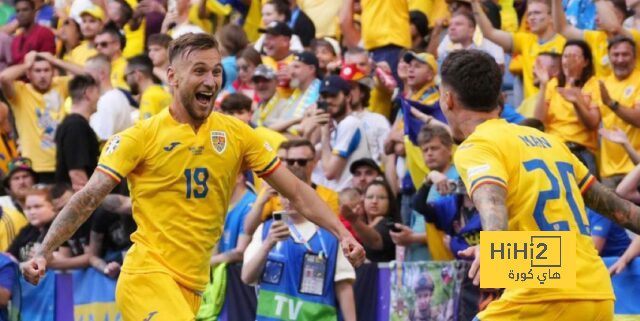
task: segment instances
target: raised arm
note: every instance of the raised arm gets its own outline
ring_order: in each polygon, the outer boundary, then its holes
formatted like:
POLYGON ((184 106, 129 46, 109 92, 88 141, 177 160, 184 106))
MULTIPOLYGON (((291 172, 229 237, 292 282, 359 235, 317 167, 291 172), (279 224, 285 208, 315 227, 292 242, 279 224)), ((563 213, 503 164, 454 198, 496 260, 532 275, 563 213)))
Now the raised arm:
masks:
POLYGON ((628 229, 637 234, 640 234, 640 208, 628 201, 621 198, 612 191, 596 181, 587 189, 587 190, 584 194, 585 205, 600 214, 609 218, 618 224, 628 229))
POLYGON ((494 28, 491 22, 484 12, 481 2, 478 0, 472 0, 471 3, 473 14, 482 32, 483 36, 500 46, 507 52, 512 52, 513 48, 513 37, 510 33, 494 28))
POLYGON ((30 52, 25 55, 24 60, 22 64, 15 65, 7 68, 0 73, 0 85, 4 94, 7 99, 12 99, 15 95, 14 82, 25 74, 33 64, 35 60, 36 54, 35 52, 30 52))
POLYGON ((566 38, 572 40, 584 40, 584 35, 583 31, 567 23, 565 13, 562 4, 561 0, 552 0, 552 13, 553 21, 556 31, 561 34, 566 38))
POLYGON ((70 238, 73 234, 98 206, 110 191, 117 185, 116 181, 107 175, 99 171, 95 171, 86 185, 71 198, 67 204, 56 217, 48 231, 41 245, 37 248, 36 253, 32 259, 22 265, 22 272, 26 280, 33 284, 37 284, 46 271, 47 262, 50 258, 53 251, 59 247, 62 243, 70 238))
POLYGON ((361 37, 360 31, 356 29, 355 24, 353 20, 353 10, 354 0, 346 0, 343 4, 341 11, 339 13, 340 27, 344 40, 345 45, 349 48, 357 47, 360 41, 361 37))
POLYGON ((320 198, 312 187, 301 181, 285 168, 281 166, 265 178, 268 184, 285 197, 292 203, 298 212, 314 223, 328 230, 338 238, 341 242, 345 255, 354 266, 358 266, 363 262, 365 254, 364 250, 360 244, 355 240, 351 234, 341 223, 337 217, 325 202, 320 198))
POLYGON ((75 75, 84 74, 86 73, 83 66, 68 62, 58 58, 54 56, 48 52, 37 52, 37 56, 48 61, 53 65, 70 73, 75 75))

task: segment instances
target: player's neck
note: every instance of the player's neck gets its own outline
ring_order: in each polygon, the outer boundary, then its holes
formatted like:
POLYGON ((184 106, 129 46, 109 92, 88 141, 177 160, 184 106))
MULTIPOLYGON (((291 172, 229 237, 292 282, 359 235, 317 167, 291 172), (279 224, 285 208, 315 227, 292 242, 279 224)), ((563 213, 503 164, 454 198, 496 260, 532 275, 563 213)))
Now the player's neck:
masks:
POLYGON ((483 123, 488 120, 493 119, 499 118, 499 109, 494 110, 496 111, 485 113, 487 112, 482 112, 466 111, 465 115, 461 115, 462 120, 459 127, 465 137, 470 136, 475 130, 477 126, 483 123))
POLYGON ((199 128, 207 119, 201 120, 197 120, 192 118, 189 114, 186 109, 175 96, 173 103, 169 106, 169 110, 170 114, 175 121, 182 124, 187 124, 193 129, 194 133, 197 133, 199 128))

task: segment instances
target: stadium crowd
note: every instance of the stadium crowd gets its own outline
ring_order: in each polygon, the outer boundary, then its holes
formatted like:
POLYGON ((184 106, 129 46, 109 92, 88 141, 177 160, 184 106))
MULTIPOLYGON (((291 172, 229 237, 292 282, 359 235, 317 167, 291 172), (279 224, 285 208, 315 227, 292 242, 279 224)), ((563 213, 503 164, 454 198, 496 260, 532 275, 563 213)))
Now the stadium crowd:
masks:
MULTIPOLYGON (((297 177, 312 187, 366 250, 368 262, 459 260, 458 252, 479 243, 480 219, 452 162, 457 145, 439 109, 438 71, 445 58, 454 50, 475 49, 491 55, 504 73, 501 115, 506 121, 536 128, 559 137, 596 177, 619 195, 640 205, 640 1, 632 0, 192 0, 0 0, 0 172, 5 194, 0 199, 0 310, 0 320, 5 320, 17 263, 26 262, 67 200, 87 183, 98 163, 99 154, 114 145, 104 143, 119 132, 166 111, 172 100, 167 77, 170 41, 188 33, 215 34, 222 57, 223 86, 215 99, 215 110, 247 123, 277 151, 278 156, 297 177)), ((270 293, 322 295, 325 306, 340 307, 345 320, 356 320, 352 285, 355 273, 326 231, 307 221, 253 171, 238 173, 220 241, 210 259, 212 269, 224 263, 243 263, 242 281, 262 286, 257 308, 274 300, 270 293), (279 288, 272 281, 302 275, 301 268, 317 271, 319 259, 293 251, 295 244, 322 249, 319 257, 335 265, 325 275, 334 279, 327 294, 313 277, 298 288, 279 288), (288 259, 304 263, 281 267, 269 258, 275 250, 299 253, 288 259)), ((49 267, 61 270, 93 268, 116 280, 136 227, 127 185, 124 179, 72 238, 57 250, 49 267)), ((640 251, 640 238, 588 208, 589 230, 600 256, 620 256, 609 272, 618 274, 640 251)), ((211 135, 212 148, 224 152, 226 137, 211 135)), ((203 184, 194 172, 194 198, 203 184)), ((163 148, 166 153, 177 147, 178 142, 163 148)), ((211 98, 198 93, 195 99, 211 98)))

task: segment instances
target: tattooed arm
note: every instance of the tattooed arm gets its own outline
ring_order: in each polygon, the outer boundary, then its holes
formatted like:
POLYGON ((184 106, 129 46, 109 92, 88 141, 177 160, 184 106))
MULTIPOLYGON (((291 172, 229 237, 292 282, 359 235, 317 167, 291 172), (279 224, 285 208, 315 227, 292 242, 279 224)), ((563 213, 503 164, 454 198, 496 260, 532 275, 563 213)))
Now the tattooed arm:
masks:
POLYGON ((617 196, 613 191, 596 181, 586 191, 583 196, 586 206, 587 206, 598 213, 611 219, 618 224, 632 231, 637 234, 640 234, 640 208, 632 203, 617 196))
MULTIPOLYGON (((500 185, 490 184, 483 184, 474 191, 472 197, 473 202, 480 215, 482 227, 484 231, 506 231, 508 228, 508 212, 506 206, 506 189, 500 185)), ((474 285, 480 285, 480 247, 475 245, 457 253, 461 256, 474 259, 468 273, 469 278, 473 280, 474 285)))
POLYGON ((22 272, 26 280, 34 285, 38 283, 41 277, 44 276, 47 261, 50 257, 52 252, 60 246, 65 240, 69 239, 78 228, 90 215, 97 207, 111 190, 117 185, 116 181, 102 172, 96 170, 85 186, 72 197, 67 204, 56 217, 48 231, 41 246, 37 250, 33 258, 22 265, 22 272))
POLYGON ((102 202, 101 207, 110 212, 120 214, 127 214, 131 215, 132 207, 131 198, 126 196, 115 194, 108 194, 102 202))

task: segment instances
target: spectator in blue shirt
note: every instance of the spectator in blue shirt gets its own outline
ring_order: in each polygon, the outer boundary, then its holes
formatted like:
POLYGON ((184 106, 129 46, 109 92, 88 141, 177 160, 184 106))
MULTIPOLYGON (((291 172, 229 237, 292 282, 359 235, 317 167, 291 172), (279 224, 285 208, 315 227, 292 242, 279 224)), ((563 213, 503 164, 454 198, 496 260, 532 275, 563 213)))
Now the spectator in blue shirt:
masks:
POLYGON ((586 208, 587 213, 591 229, 591 234, 595 247, 598 251, 600 256, 604 257, 611 256, 621 256, 625 251, 631 242, 631 240, 623 227, 616 224, 609 219, 602 216, 588 208, 586 208))

